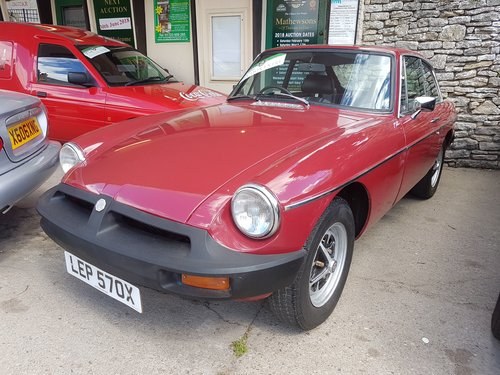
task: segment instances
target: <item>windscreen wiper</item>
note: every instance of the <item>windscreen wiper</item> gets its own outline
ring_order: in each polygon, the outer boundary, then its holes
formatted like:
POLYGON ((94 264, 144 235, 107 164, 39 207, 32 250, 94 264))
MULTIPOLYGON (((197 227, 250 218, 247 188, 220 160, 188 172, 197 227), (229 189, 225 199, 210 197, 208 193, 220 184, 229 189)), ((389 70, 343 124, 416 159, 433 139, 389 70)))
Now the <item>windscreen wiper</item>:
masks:
POLYGON ((259 99, 263 97, 281 97, 285 98, 292 99, 299 102, 305 106, 307 108, 311 107, 310 106, 309 102, 305 99, 291 94, 280 92, 275 92, 277 93, 265 94, 259 94, 259 99))
POLYGON ((168 82, 173 76, 174 75, 170 75, 166 77, 158 77, 160 76, 153 77, 149 77, 145 79, 131 81, 125 84, 125 86, 139 85, 144 83, 157 82, 168 82))
POLYGON ((227 98, 227 101, 233 101, 249 99, 252 100, 258 100, 258 95, 238 95, 236 96, 232 96, 227 98))

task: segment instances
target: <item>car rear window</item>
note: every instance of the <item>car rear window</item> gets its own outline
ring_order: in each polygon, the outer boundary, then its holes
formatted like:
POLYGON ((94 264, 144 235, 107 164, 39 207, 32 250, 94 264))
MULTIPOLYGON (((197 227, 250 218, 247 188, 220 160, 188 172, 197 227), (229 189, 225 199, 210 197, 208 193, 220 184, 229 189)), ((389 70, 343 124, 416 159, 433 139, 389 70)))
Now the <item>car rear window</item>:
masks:
POLYGON ((13 46, 12 42, 0 41, 0 79, 12 79, 12 60, 13 46))

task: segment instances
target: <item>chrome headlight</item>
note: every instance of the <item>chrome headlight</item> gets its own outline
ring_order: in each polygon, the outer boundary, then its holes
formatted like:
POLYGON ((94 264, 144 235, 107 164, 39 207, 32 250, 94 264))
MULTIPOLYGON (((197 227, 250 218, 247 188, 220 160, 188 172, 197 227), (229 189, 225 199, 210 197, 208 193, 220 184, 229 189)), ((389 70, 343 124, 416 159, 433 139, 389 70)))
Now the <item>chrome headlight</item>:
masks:
POLYGON ((232 198, 231 205, 232 216, 236 225, 242 233, 251 238, 265 238, 270 236, 275 233, 279 226, 280 222, 280 213, 278 200, 268 189, 263 186, 254 184, 250 184, 240 187, 232 198))
POLYGON ((69 142, 64 144, 61 149, 59 155, 59 161, 64 173, 68 171, 76 165, 84 161, 85 157, 83 152, 80 147, 73 143, 69 142))

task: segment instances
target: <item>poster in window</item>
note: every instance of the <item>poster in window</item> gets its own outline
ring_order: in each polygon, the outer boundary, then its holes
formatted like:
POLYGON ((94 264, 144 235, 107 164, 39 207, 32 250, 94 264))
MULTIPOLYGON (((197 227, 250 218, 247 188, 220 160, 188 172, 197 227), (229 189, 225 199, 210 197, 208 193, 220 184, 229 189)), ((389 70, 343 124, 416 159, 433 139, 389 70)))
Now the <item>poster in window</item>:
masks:
POLYGON ((188 0, 155 0, 154 5, 155 13, 154 17, 155 23, 155 43, 176 42, 190 42, 190 9, 188 0))
POLYGON ((121 41, 135 47, 134 33, 132 25, 132 17, 130 0, 117 0, 112 2, 105 0, 93 0, 98 34, 121 41))
POLYGON ((355 44, 356 28, 358 17, 358 4, 359 0, 331 0, 330 23, 328 37, 328 44, 333 45, 351 45, 355 44))
POLYGON ((267 32, 268 36, 266 44, 267 48, 285 46, 314 44, 318 44, 318 33, 319 0, 268 0, 267 32))

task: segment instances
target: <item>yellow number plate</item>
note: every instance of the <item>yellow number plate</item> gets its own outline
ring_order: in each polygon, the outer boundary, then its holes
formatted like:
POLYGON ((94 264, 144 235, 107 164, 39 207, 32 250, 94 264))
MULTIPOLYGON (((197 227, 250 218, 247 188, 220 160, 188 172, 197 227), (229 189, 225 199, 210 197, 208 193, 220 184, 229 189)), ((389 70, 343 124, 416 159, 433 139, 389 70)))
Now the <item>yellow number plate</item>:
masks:
POLYGON ((33 117, 18 124, 9 128, 8 130, 9 136, 11 140, 12 149, 14 150, 20 147, 36 137, 41 134, 41 130, 37 120, 35 117, 33 117))

